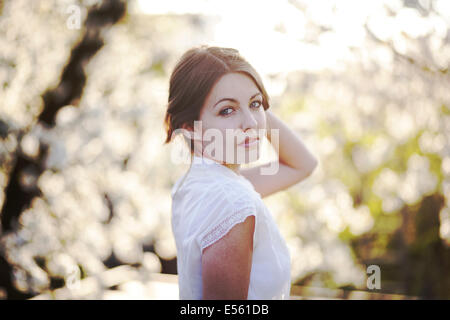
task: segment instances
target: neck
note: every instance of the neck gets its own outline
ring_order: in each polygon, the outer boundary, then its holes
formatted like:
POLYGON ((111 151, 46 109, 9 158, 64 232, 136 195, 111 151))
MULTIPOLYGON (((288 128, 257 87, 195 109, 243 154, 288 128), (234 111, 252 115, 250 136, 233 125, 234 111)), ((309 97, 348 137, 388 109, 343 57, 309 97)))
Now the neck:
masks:
POLYGON ((240 165, 238 164, 234 164, 222 163, 222 165, 223 165, 234 171, 235 173, 239 175, 240 174, 239 169, 240 169, 240 165))
POLYGON ((232 170, 237 174, 240 175, 239 168, 240 170, 240 164, 228 163, 227 163, 220 161, 216 161, 216 160, 206 156, 195 153, 193 153, 191 154, 202 158, 207 158, 217 162, 223 165, 232 170))

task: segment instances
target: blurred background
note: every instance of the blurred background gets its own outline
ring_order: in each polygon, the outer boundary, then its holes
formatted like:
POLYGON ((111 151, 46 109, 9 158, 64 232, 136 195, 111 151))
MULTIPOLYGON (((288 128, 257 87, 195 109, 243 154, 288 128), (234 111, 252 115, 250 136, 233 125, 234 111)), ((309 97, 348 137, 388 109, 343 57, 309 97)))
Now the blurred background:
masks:
MULTIPOLYGON (((292 298, 381 299, 450 299, 450 0, 353 0, 231 1, 0 0, 0 299, 178 299, 176 253, 170 222, 172 185, 189 167, 172 161, 176 143, 164 145, 163 119, 167 104, 169 76, 178 58, 189 48, 202 44, 234 47, 260 72, 271 99, 273 112, 295 130, 321 163, 311 177, 294 186, 264 199, 291 251, 292 298), (369 265, 380 266, 381 288, 369 289, 369 265)), ((268 144, 262 161, 275 155, 268 144)))

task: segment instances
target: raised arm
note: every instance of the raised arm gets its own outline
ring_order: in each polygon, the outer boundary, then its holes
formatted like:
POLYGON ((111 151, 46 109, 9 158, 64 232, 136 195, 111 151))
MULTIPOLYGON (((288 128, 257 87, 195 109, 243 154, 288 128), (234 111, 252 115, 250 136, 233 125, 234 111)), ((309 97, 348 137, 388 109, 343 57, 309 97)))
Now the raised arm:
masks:
POLYGON ((285 123, 269 110, 266 111, 267 127, 267 137, 278 154, 279 160, 249 169, 241 169, 240 173, 252 183, 256 191, 260 193, 261 197, 264 197, 287 188, 307 178, 314 170, 318 164, 318 160, 314 156, 307 148, 296 133, 288 127, 285 123), (278 164, 278 169, 274 174, 268 175, 261 174, 261 168, 275 168, 278 164), (272 139, 272 130, 278 130, 278 139, 272 139))

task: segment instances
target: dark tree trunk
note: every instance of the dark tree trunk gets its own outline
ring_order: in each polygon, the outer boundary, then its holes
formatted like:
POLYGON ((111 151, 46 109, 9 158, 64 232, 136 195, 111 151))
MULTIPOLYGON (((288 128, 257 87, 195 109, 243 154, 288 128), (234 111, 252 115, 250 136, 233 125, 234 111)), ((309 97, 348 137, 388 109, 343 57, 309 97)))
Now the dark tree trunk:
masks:
MULTIPOLYGON (((104 0, 101 4, 90 8, 84 24, 84 34, 81 41, 72 48, 70 57, 60 76, 60 81, 57 87, 48 90, 42 94, 44 105, 42 111, 37 117, 37 123, 51 129, 55 124, 55 118, 58 111, 68 104, 77 105, 82 95, 86 80, 84 66, 104 45, 102 34, 103 29, 108 28, 119 21, 124 15, 126 11, 126 0, 104 0)), ((21 131, 17 136, 18 146, 14 154, 13 166, 9 173, 8 183, 5 189, 5 200, 0 214, 1 224, 1 232, 0 237, 7 233, 14 232, 18 229, 18 222, 21 214, 25 209, 29 208, 33 198, 41 195, 41 191, 36 184, 32 186, 24 186, 20 181, 20 177, 25 171, 34 176, 36 182, 45 169, 44 161, 48 152, 48 146, 40 141, 39 154, 37 160, 30 159, 20 151, 20 141, 25 132, 21 131)), ((17 299, 26 298, 29 296, 17 290, 12 283, 12 267, 4 252, 0 252, 0 287, 6 290, 8 299, 17 299)), ((2 129, 0 125, 0 132, 6 131, 7 127, 2 129)))

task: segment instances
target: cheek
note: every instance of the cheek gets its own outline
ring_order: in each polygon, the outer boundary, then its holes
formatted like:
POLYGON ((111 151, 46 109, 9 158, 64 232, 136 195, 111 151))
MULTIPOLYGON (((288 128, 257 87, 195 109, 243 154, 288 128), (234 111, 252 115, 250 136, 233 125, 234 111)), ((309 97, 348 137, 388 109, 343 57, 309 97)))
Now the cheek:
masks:
POLYGON ((266 115, 265 110, 261 109, 260 113, 259 111, 258 114, 257 120, 258 124, 258 128, 261 129, 265 129, 266 127, 266 115))
POLYGON ((208 114, 206 114, 202 116, 198 119, 201 121, 201 125, 203 132, 204 134, 206 130, 211 129, 220 129, 218 126, 219 123, 217 121, 214 117, 208 114))
POLYGON ((220 118, 222 117, 217 117, 210 122, 211 126, 225 133, 226 129, 236 129, 239 127, 238 124, 238 119, 235 117, 228 117, 220 118))

